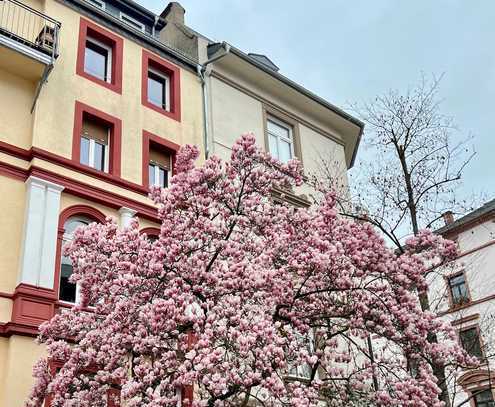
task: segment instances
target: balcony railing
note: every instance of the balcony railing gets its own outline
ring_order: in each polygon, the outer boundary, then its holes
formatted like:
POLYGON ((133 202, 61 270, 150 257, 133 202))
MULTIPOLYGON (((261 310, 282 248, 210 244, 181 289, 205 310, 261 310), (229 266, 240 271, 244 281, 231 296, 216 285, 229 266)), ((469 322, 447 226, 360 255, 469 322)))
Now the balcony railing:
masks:
POLYGON ((24 46, 50 57, 52 63, 55 58, 58 54, 58 43, 60 27, 61 24, 57 21, 34 9, 16 0, 0 0, 0 37, 6 38, 13 44, 24 46))

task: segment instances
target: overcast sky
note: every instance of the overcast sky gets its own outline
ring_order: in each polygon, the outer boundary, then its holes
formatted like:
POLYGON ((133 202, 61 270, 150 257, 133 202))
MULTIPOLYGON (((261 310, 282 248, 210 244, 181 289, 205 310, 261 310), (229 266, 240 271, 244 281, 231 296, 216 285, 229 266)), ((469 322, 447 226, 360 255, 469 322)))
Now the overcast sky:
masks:
MULTIPOLYGON (((464 174, 464 192, 484 190, 490 198, 495 198, 495 136, 494 132, 495 100, 495 49, 493 43, 495 36, 495 1, 441 0, 352 0, 287 1, 277 0, 181 0, 181 4, 186 10, 186 24, 214 40, 228 42, 244 51, 266 54, 280 67, 282 73, 338 106, 345 108, 349 103, 368 99, 391 88, 405 89, 419 80, 421 73, 445 74, 440 90, 443 112, 452 116, 464 134, 476 136, 473 143, 478 155, 464 174)), ((138 0, 139 3, 158 14, 165 8, 167 1, 157 0, 138 0)))

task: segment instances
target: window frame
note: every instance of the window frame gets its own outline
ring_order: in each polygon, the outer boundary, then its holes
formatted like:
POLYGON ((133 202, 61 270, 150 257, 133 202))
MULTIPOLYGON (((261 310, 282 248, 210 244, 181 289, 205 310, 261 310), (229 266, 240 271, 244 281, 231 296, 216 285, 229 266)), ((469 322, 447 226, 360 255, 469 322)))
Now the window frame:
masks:
MULTIPOLYGON (((87 139, 89 142, 88 160, 88 164, 83 163, 81 162, 82 165, 86 165, 98 171, 102 171, 108 174, 109 162, 109 154, 110 144, 97 143, 104 146, 104 155, 103 157, 104 161, 103 170, 100 170, 95 167, 95 156, 94 152, 97 141, 94 139, 87 139)), ((86 137, 81 135, 81 140, 86 137)))
POLYGON ((457 332, 458 340, 459 345, 471 356, 478 358, 481 362, 485 357, 485 353, 483 347, 483 343, 481 333, 481 331, 478 324, 474 324, 466 326, 460 327, 459 328, 457 332), (468 350, 466 350, 463 344, 462 337, 462 333, 473 329, 476 331, 478 343, 480 351, 480 356, 475 355, 471 354, 468 350))
MULTIPOLYGON (((150 160, 148 164, 148 166, 152 166, 153 168, 154 178, 153 183, 148 179, 150 188, 153 186, 158 186, 162 188, 167 188, 169 183, 169 178, 173 177, 172 176, 172 171, 166 168, 161 165, 150 160), (166 174, 166 181, 164 186, 161 186, 159 181, 160 179, 160 170, 163 170, 166 174)), ((149 170, 148 172, 148 178, 149 176, 149 170)))
POLYGON ((120 177, 121 165, 121 141, 122 125, 119 119, 80 102, 76 100, 74 119, 74 125, 72 149, 72 160, 76 163, 78 167, 82 168, 87 172, 94 174, 108 174, 116 177, 120 177), (103 123, 109 127, 108 146, 105 153, 108 157, 105 164, 109 171, 102 171, 94 168, 88 165, 83 164, 80 159, 83 119, 85 114, 103 123))
POLYGON ((97 8, 104 10, 106 10, 106 4, 104 1, 100 0, 85 0, 85 2, 97 8))
POLYGON ((464 307, 468 305, 472 302, 472 298, 471 293, 469 288, 467 276, 465 270, 460 270, 462 271, 457 272, 444 276, 445 282, 447 288, 448 296, 449 308, 454 309, 460 308, 464 307), (451 284, 451 280, 457 277, 461 276, 461 274, 464 278, 464 283, 467 297, 465 301, 455 302, 454 298, 454 294, 452 290, 451 284))
POLYGON ((115 92, 121 94, 122 90, 123 51, 123 39, 95 24, 81 17, 80 22, 77 57, 76 64, 76 74, 115 92), (111 54, 108 59, 111 69, 109 70, 110 76, 110 81, 103 80, 85 71, 85 59, 86 43, 88 39, 97 45, 101 46, 98 42, 111 49, 111 54))
POLYGON ((149 74, 151 73, 154 75, 159 77, 164 80, 163 91, 163 96, 164 102, 160 106, 150 100, 149 95, 147 93, 148 102, 152 104, 161 109, 164 109, 170 113, 170 76, 152 67, 148 67, 147 90, 149 86, 149 74), (163 104, 165 107, 163 108, 163 104))
POLYGON ((149 182, 149 174, 150 152, 153 149, 164 153, 170 155, 171 161, 171 167, 169 171, 168 184, 169 184, 172 177, 175 172, 175 165, 176 155, 181 146, 173 142, 156 135, 145 130, 143 130, 142 139, 142 186, 149 190, 150 187, 149 182))
POLYGON ((176 66, 165 60, 143 49, 142 54, 142 78, 141 101, 142 105, 162 114, 172 119, 180 122, 181 120, 180 69, 176 66), (153 73, 165 76, 169 78, 168 82, 168 106, 166 105, 169 109, 164 109, 149 101, 148 96, 148 80, 150 68, 153 73))
POLYGON ((135 29, 144 33, 146 32, 146 26, 141 22, 135 19, 127 14, 120 11, 119 14, 119 19, 130 27, 134 28, 135 29), (139 26, 139 28, 137 27, 135 26, 139 26))
MULTIPOLYGON (((106 72, 105 79, 102 79, 97 76, 90 73, 86 71, 86 66, 84 66, 84 71, 85 73, 108 83, 112 83, 112 64, 113 58, 112 51, 112 47, 88 35, 86 38, 85 47, 85 52, 87 47, 87 43, 89 42, 107 51, 105 66, 106 64, 106 72)), ((85 59, 84 63, 86 63, 86 54, 85 59)))
POLYGON ((280 156, 280 148, 281 140, 287 142, 290 147, 290 157, 288 161, 292 160, 295 156, 294 140, 293 129, 291 125, 286 123, 271 115, 267 116, 266 123, 269 151, 273 158, 275 158, 286 165, 286 162, 281 161, 280 156), (285 137, 275 133, 270 132, 269 125, 270 122, 279 127, 287 131, 289 137, 285 137), (275 157, 272 152, 270 146, 270 138, 275 136, 277 144, 277 153, 278 157, 275 157))
POLYGON ((299 122, 293 117, 286 113, 274 108, 271 106, 264 104, 262 108, 264 137, 265 143, 265 150, 271 154, 269 140, 268 121, 271 121, 281 126, 289 129, 292 138, 291 149, 292 159, 297 158, 303 166, 301 143, 299 122))
POLYGON ((494 402, 495 400, 495 396, 493 391, 492 388, 488 387, 487 388, 483 388, 478 390, 472 390, 471 392, 473 399, 474 405, 475 407, 479 407, 483 405, 479 404, 478 403, 477 397, 481 394, 485 392, 490 392, 491 394, 491 398, 492 398, 491 402, 494 402))

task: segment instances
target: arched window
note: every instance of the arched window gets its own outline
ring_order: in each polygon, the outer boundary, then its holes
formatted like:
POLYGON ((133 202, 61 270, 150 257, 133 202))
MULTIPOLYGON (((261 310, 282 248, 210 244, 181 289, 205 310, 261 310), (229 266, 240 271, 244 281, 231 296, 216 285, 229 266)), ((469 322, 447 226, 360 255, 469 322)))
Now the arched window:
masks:
MULTIPOLYGON (((59 289, 59 299, 66 302, 75 303, 79 301, 79 295, 77 285, 68 281, 73 272, 73 267, 69 257, 62 255, 61 258, 61 263, 59 289)), ((80 216, 75 216, 68 219, 64 224, 64 231, 62 244, 64 246, 72 241, 74 232, 78 227, 87 225, 93 222, 92 220, 86 217, 80 216)))

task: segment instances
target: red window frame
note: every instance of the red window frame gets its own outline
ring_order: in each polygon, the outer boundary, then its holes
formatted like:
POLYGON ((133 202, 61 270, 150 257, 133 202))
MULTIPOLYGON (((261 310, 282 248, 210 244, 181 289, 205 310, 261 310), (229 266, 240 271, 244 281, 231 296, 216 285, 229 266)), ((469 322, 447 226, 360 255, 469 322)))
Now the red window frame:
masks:
POLYGON ((76 73, 81 76, 122 95, 123 46, 123 39, 93 23, 81 17, 80 22, 76 67, 76 73), (111 47, 112 53, 111 69, 112 71, 111 82, 107 82, 88 73, 84 70, 85 60, 85 53, 86 41, 88 36, 97 40, 111 47))
POLYGON ((179 145, 156 135, 149 132, 143 129, 142 158, 142 183, 143 187, 149 189, 149 173, 148 169, 150 152, 151 148, 155 149, 171 156, 172 174, 174 173, 176 157, 176 155, 180 147, 179 145))
MULTIPOLYGON (((108 400, 107 407, 117 407, 117 404, 113 402, 113 398, 120 395, 121 392, 120 389, 111 387, 107 392, 108 400)), ((56 374, 58 368, 62 368, 64 364, 62 361, 57 360, 55 361, 50 361, 48 367, 49 365, 50 372, 52 376, 56 374)), ((52 397, 53 396, 49 395, 45 398, 44 407, 51 407, 52 397)), ((94 368, 88 368, 83 371, 83 373, 94 373, 98 370, 95 366, 94 368)))
POLYGON ((95 174, 109 174, 116 177, 120 177, 121 167, 121 147, 122 127, 121 120, 117 118, 76 100, 75 107, 74 124, 72 148, 72 159, 78 167, 87 172, 95 174), (85 114, 101 122, 110 127, 109 145, 110 143, 109 154, 108 173, 100 171, 80 163, 80 150, 82 126, 83 118, 85 114))
POLYGON ((170 118, 180 122, 181 120, 181 109, 180 86, 180 69, 176 66, 157 56, 143 49, 142 56, 142 90, 141 94, 142 98, 142 105, 154 110, 170 118), (170 79, 170 112, 153 104, 148 99, 148 70, 151 67, 166 74, 170 79))

